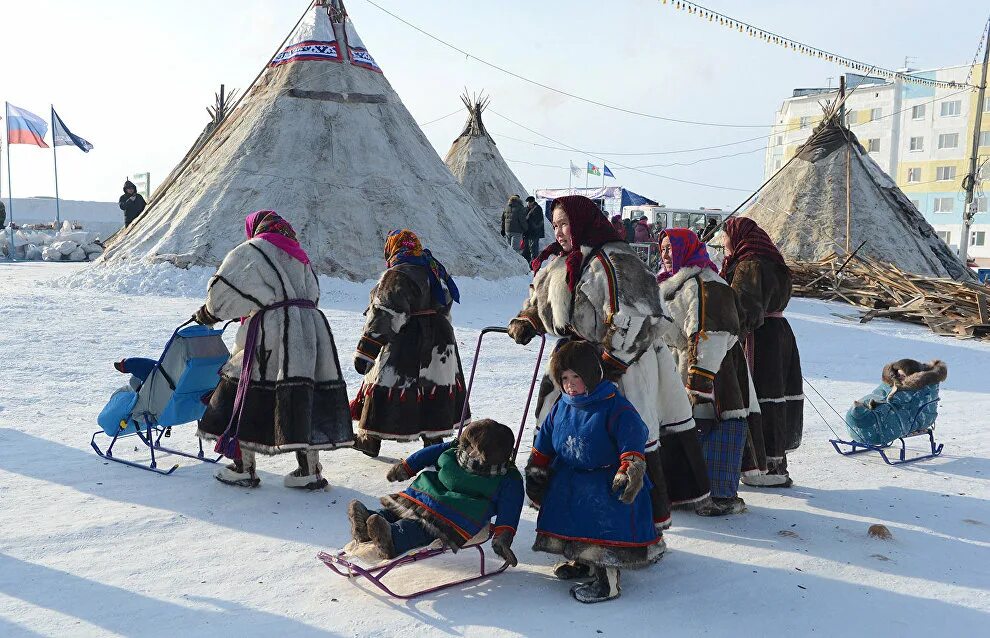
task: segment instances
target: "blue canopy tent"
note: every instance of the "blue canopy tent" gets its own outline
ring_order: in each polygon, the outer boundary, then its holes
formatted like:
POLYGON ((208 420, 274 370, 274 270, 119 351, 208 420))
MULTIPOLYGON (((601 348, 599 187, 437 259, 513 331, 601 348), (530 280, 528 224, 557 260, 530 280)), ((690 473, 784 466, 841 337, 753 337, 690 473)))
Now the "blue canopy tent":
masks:
POLYGON ((607 187, 589 188, 537 189, 534 197, 546 200, 544 207, 546 217, 551 220, 551 212, 554 199, 569 195, 581 195, 599 202, 606 216, 621 214, 622 207, 634 205, 658 205, 658 202, 619 186, 605 186, 607 187))

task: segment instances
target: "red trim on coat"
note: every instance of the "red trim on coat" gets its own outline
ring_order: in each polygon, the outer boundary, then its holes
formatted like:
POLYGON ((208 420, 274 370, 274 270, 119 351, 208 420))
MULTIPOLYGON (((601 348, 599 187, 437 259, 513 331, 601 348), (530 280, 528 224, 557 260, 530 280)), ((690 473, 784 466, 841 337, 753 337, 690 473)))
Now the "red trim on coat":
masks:
POLYGON ((503 531, 508 531, 515 535, 516 531, 514 527, 506 525, 500 525, 494 527, 493 532, 493 536, 497 535, 503 531))
POLYGON ((546 536, 563 540, 586 543, 595 545, 621 547, 646 547, 657 544, 662 540, 662 536, 658 534, 657 538, 648 542, 637 542, 611 541, 579 537, 573 537, 551 533, 543 530, 537 529, 537 534, 541 534, 546 536))
POLYGON ((534 447, 531 451, 530 457, 532 464, 538 467, 545 467, 549 465, 552 460, 552 457, 542 453, 534 447))
POLYGON ((450 526, 461 536, 466 540, 469 540, 475 535, 469 534, 459 526, 454 523, 428 506, 404 492, 398 494, 398 496, 405 498, 415 503, 443 521, 450 526))

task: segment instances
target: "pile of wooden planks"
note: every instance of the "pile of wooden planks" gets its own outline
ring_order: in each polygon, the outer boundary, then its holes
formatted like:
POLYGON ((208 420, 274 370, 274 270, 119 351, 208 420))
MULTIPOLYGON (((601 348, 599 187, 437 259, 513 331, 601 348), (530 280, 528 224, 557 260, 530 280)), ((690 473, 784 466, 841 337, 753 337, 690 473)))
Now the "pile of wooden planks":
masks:
POLYGON ((850 258, 834 254, 817 262, 787 262, 793 273, 793 295, 798 296, 840 301, 868 309, 858 317, 862 323, 881 317, 929 326, 936 334, 965 338, 990 339, 990 287, 985 287, 976 282, 965 282, 922 276, 904 272, 892 265, 854 254, 850 258))

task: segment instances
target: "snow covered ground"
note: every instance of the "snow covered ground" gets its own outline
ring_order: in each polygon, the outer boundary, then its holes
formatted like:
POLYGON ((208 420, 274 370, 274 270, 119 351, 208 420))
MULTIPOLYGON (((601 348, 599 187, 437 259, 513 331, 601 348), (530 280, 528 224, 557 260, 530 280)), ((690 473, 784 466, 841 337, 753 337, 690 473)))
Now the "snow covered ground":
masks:
MULTIPOLYGON (((209 272, 143 268, 135 279, 120 270, 81 271, 78 264, 0 264, 0 636, 447 636, 619 635, 624 636, 984 635, 990 618, 990 434, 986 426, 990 397, 986 369, 990 345, 937 338, 924 329, 877 320, 864 326, 833 315, 853 313, 845 306, 796 299, 789 310, 808 379, 840 411, 877 384, 882 364, 903 357, 948 361, 938 431, 947 448, 940 458, 892 469, 873 456, 841 458, 827 445, 828 427, 808 404, 804 444, 789 460, 796 485, 788 491, 741 490, 750 510, 741 516, 711 520, 676 511, 664 562, 644 571, 623 573, 623 598, 602 605, 580 606, 549 574, 550 556, 530 552, 536 512, 526 509, 515 546, 521 565, 493 579, 408 602, 389 601, 368 587, 338 577, 316 560, 315 553, 347 542, 346 502, 357 497, 370 504, 390 489, 383 476, 390 463, 414 448, 386 443, 378 461, 348 449, 324 455, 331 491, 308 494, 283 489, 280 476, 293 468, 291 455, 259 460, 262 488, 242 491, 213 480, 214 467, 188 462, 168 478, 103 461, 88 447, 96 416, 112 390, 125 381, 109 364, 125 356, 157 356, 172 330, 198 307, 209 272), (887 524, 894 536, 889 542, 868 538, 866 530, 873 522, 887 524)), ((495 334, 484 352, 473 400, 474 414, 518 423, 534 352, 495 334)), ((468 367, 480 327, 506 324, 526 292, 525 278, 499 282, 460 281, 464 303, 454 311, 461 351, 468 367)), ((348 355, 359 337, 368 285, 325 279, 322 305, 332 324, 351 394, 359 386, 348 355)), ((445 574, 410 567, 396 577, 410 585, 445 574)), ((194 450, 193 425, 174 428, 171 444, 194 450)), ((449 569, 474 568, 476 557, 462 552, 449 569)), ((809 390, 813 402, 834 425, 838 418, 809 390)))

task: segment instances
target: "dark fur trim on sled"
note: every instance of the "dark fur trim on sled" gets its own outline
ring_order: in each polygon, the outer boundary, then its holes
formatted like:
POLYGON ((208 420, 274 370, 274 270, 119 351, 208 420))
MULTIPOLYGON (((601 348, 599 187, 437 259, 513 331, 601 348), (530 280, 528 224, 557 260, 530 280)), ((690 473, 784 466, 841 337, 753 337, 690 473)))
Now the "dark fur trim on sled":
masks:
POLYGON ((420 522, 426 530, 433 536, 440 539, 455 553, 469 540, 462 537, 455 529, 438 518, 430 511, 405 498, 398 494, 384 496, 380 498, 381 504, 388 510, 399 517, 420 522))
POLYGON ((657 542, 651 545, 639 547, 627 547, 609 546, 564 539, 538 532, 532 550, 561 555, 570 560, 574 560, 600 567, 605 567, 638 569, 660 561, 667 547, 662 538, 657 542))
POLYGON ((944 382, 947 377, 947 366, 942 360, 934 360, 926 364, 908 358, 890 363, 884 367, 882 375, 883 382, 893 387, 915 390, 934 384, 944 382), (905 374, 904 380, 899 377, 898 372, 905 374))

